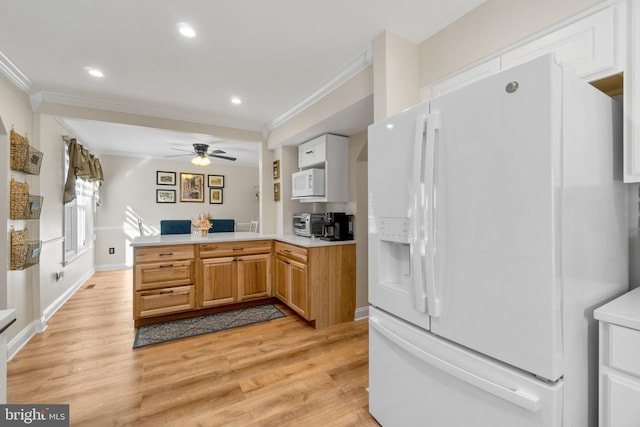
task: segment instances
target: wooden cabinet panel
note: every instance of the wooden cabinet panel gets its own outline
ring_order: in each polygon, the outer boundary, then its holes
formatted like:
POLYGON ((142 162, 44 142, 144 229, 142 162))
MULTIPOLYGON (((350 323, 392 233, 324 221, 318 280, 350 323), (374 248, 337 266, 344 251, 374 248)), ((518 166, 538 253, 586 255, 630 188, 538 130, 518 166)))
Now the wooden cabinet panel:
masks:
POLYGON ((289 267, 290 269, 290 287, 289 306, 301 315, 307 319, 311 318, 309 311, 310 304, 309 297, 309 291, 307 271, 307 265, 305 264, 294 261, 290 261, 289 267))
POLYGON ((261 241, 226 242, 222 243, 209 243, 199 245, 199 254, 200 258, 207 258, 225 256, 239 256, 255 254, 271 253, 272 243, 270 240, 263 240, 261 241))
POLYGON ((194 245, 169 245, 167 246, 159 246, 141 247, 135 248, 135 263, 158 262, 177 260, 194 259, 194 245))
POLYGON ((135 266, 135 289, 139 291, 142 290, 164 288, 173 286, 186 285, 192 284, 192 261, 187 260, 183 261, 176 261, 160 263, 154 263, 140 264, 135 266))
POLYGON ((287 259, 277 255, 274 264, 274 295, 278 298, 285 303, 287 303, 289 295, 290 270, 289 265, 290 262, 287 259))
POLYGON ((271 263, 271 256, 266 253, 261 255, 255 255, 245 256, 237 258, 237 270, 239 301, 259 298, 269 296, 270 291, 271 263))
POLYGON ((195 309, 194 286, 182 286, 146 291, 140 291, 135 293, 136 299, 135 304, 140 317, 147 317, 158 316, 183 311, 195 309))
POLYGON ((200 261, 201 281, 200 279, 201 290, 198 298, 199 306, 203 307, 207 307, 231 303, 237 301, 236 264, 235 258, 231 257, 222 257, 202 260, 200 261))

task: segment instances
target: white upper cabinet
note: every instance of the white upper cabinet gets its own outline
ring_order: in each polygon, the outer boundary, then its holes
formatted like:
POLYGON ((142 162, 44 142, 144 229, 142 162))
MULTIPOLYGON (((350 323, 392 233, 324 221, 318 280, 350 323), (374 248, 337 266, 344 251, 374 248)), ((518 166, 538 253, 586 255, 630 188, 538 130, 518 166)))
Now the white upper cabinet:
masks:
POLYGON ((323 135, 300 145, 298 148, 298 168, 303 169, 319 165, 323 165, 326 161, 326 150, 328 135, 323 135))
POLYGON ((502 69, 517 65, 548 53, 554 53, 557 61, 563 65, 573 68, 577 75, 589 81, 596 80, 623 71, 625 62, 624 35, 618 32, 622 30, 618 24, 624 12, 625 4, 620 4, 599 11, 509 51, 500 56, 502 69))
POLYGON ((421 88, 421 97, 423 101, 451 91, 492 74, 548 53, 553 53, 557 61, 574 69, 577 75, 590 82, 623 73, 624 94, 623 98, 624 120, 623 126, 624 154, 624 183, 640 183, 640 70, 640 0, 608 0, 554 28, 541 34, 533 36, 514 47, 508 48, 483 62, 475 64, 421 88))
POLYGON ((349 140, 347 137, 330 134, 325 134, 299 145, 298 150, 298 166, 300 170, 312 168, 324 170, 325 188, 325 195, 321 197, 316 197, 310 196, 293 198, 302 202, 348 202, 349 174, 349 140))

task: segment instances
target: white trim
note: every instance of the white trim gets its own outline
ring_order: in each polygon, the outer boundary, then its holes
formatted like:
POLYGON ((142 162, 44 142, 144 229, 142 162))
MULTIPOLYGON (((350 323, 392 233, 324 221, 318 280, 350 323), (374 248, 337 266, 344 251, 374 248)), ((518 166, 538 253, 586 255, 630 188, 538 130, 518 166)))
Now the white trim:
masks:
POLYGON ((133 268, 131 267, 133 266, 122 264, 112 264, 110 265, 96 265, 95 268, 96 271, 104 271, 121 270, 125 270, 133 268))
POLYGON ((116 102, 54 92, 43 91, 33 94, 30 98, 31 107, 34 112, 39 113, 45 104, 70 106, 96 110, 100 110, 114 112, 190 122, 206 124, 214 126, 225 127, 256 132, 260 132, 260 125, 254 122, 240 119, 235 119, 231 118, 223 119, 217 116, 214 122, 210 113, 205 113, 197 111, 189 111, 138 105, 121 102, 116 102))
MULTIPOLYGON (((371 46, 364 51, 350 62, 340 71, 333 77, 311 94, 296 104, 290 109, 274 119, 268 124, 267 128, 268 132, 274 129, 306 109, 347 81, 371 64, 373 60, 373 51, 371 46)), ((263 129, 263 134, 266 132, 263 129)))
POLYGON ((369 317, 369 306, 364 307, 357 308, 356 307, 354 320, 360 320, 365 319, 369 317))
POLYGON ((14 64, 10 61, 8 57, 0 50, 0 72, 6 76, 9 80, 21 90, 29 94, 32 90, 32 83, 28 77, 14 64))
POLYGON ((36 333, 44 332, 47 326, 47 322, 75 293, 96 271, 94 268, 85 273, 74 285, 70 287, 61 295, 48 307, 44 311, 41 318, 33 321, 8 343, 8 347, 7 352, 9 361, 25 346, 36 333))

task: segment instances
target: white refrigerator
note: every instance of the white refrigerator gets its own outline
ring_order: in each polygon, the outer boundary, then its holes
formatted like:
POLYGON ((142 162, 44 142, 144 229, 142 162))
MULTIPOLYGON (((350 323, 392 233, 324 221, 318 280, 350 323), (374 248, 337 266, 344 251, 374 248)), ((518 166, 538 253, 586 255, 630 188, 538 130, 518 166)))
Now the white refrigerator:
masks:
POLYGON ((628 289, 628 191, 622 182, 621 113, 619 103, 574 76, 547 55, 435 98, 370 126, 368 143, 369 225, 369 411, 384 426, 468 427, 595 426, 597 418, 597 326, 592 316, 593 309, 628 289))

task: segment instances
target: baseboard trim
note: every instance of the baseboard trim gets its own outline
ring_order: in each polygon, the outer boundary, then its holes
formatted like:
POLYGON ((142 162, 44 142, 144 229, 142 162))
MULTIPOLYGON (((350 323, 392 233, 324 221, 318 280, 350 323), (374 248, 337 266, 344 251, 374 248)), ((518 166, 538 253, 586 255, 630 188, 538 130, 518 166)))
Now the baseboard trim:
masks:
POLYGON ((116 264, 112 265, 96 265, 95 267, 95 271, 107 271, 116 270, 131 269, 132 267, 131 265, 119 264, 116 264))
POLYGON ((369 317, 369 306, 365 307, 356 308, 355 313, 355 319, 353 320, 360 320, 365 319, 369 317))
POLYGON ((95 272, 95 269, 91 269, 62 294, 48 307, 43 312, 41 318, 33 321, 8 343, 7 352, 7 357, 9 361, 25 346, 36 333, 41 333, 45 331, 47 326, 47 322, 75 293, 95 272))

